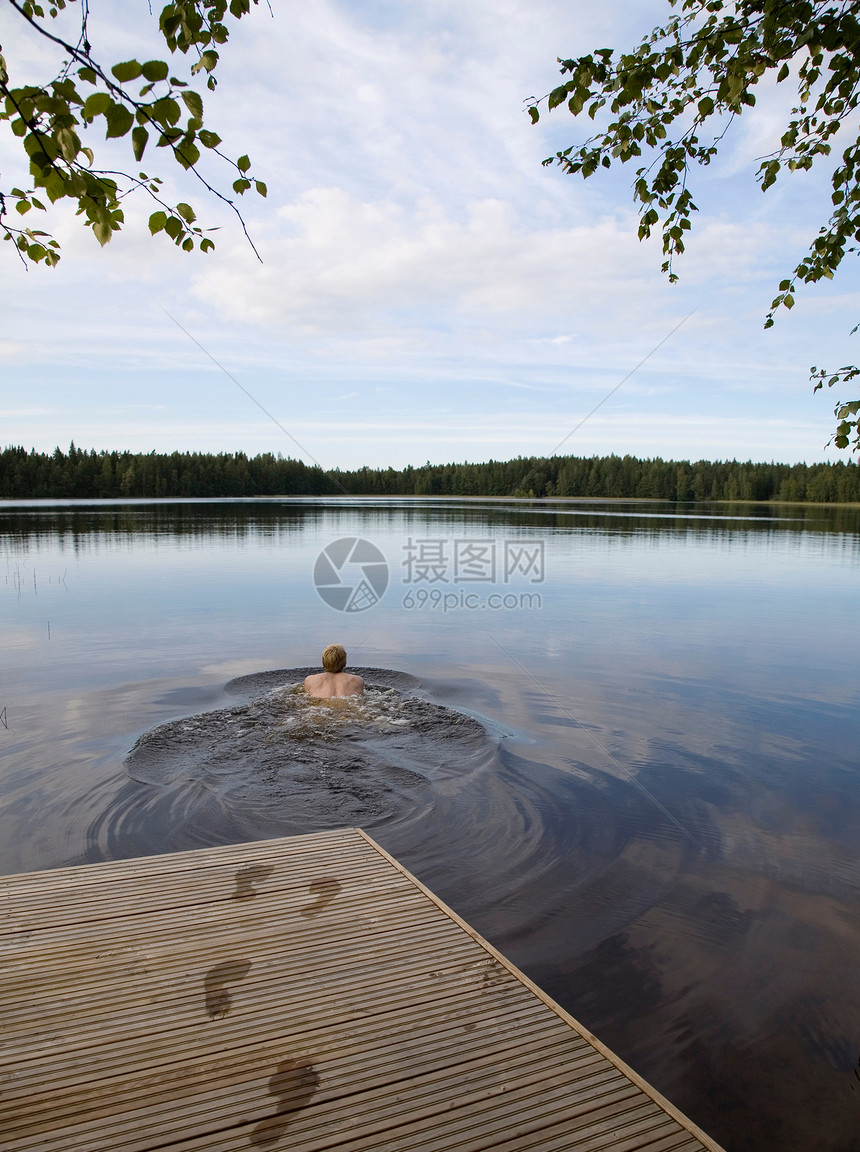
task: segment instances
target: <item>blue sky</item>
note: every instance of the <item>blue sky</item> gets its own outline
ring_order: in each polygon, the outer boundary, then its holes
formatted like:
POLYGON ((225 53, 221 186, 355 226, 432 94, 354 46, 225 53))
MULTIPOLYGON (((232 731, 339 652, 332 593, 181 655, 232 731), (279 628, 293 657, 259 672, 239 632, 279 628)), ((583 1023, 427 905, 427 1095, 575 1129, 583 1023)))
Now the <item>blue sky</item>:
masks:
MULTIPOLYGON (((557 59, 607 45, 631 45, 668 11, 663 0, 608 0, 597 9, 583 0, 433 0, 358 2, 315 0, 287 6, 274 0, 240 23, 224 52, 218 91, 205 96, 207 119, 234 156, 247 151, 270 192, 266 201, 249 194, 242 208, 263 262, 258 263, 228 211, 199 192, 191 179, 161 167, 169 194, 193 203, 203 224, 217 228, 215 253, 188 256, 146 230, 149 202, 128 202, 126 231, 103 250, 69 213, 53 212, 51 224, 65 251, 58 269, 23 269, 4 245, 0 336, 0 443, 50 450, 56 445, 138 450, 273 451, 343 468, 551 454, 589 411, 684 320, 683 324, 560 449, 570 453, 795 461, 845 458, 826 448, 836 395, 811 393, 809 366, 837 367, 859 358, 850 330, 860 317, 860 282, 849 258, 835 282, 803 291, 794 310, 766 332, 762 323, 779 280, 788 275, 829 210, 827 173, 794 176, 762 195, 753 181, 757 157, 772 150, 792 96, 786 85, 763 90, 756 111, 735 125, 719 163, 697 175, 694 191, 700 210, 676 286, 661 277, 659 244, 638 244, 628 170, 580 181, 539 163, 556 148, 581 139, 585 130, 563 109, 531 127, 522 102, 555 86, 557 59), (302 453, 172 321, 185 327, 303 445, 302 453)), ((94 4, 90 39, 107 60, 160 55, 147 3, 94 4)), ((1 36, 14 81, 52 75, 51 53, 6 14, 1 36)), ((2 184, 15 175, 16 149, 9 136, 0 138, 2 184)), ((206 172, 229 189, 227 172, 206 172)))

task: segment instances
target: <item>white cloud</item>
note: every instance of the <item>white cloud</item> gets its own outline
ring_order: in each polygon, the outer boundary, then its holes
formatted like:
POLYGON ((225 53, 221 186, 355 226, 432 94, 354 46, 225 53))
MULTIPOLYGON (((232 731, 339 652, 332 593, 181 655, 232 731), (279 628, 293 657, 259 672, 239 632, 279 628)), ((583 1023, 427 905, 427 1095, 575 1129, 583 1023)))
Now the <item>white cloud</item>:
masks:
POLYGON ((662 294, 644 291, 652 274, 650 252, 634 243, 629 221, 607 217, 590 225, 538 230, 520 221, 512 204, 495 198, 468 204, 461 222, 436 202, 423 201, 409 208, 390 199, 360 201, 340 187, 312 188, 277 213, 286 224, 285 233, 266 237, 267 262, 261 268, 235 247, 228 260, 198 272, 194 294, 229 320, 281 326, 296 333, 367 332, 396 317, 421 329, 464 316, 472 323, 513 323, 525 331, 540 317, 588 319, 603 328, 624 311, 651 312, 662 294))
MULTIPOLYGON (((57 231, 66 252, 57 271, 24 271, 6 255, 0 357, 4 439, 47 447, 70 441, 98 447, 293 450, 291 445, 165 313, 170 314, 262 404, 327 464, 396 463, 547 451, 690 312, 698 309, 569 445, 571 451, 629 450, 647 454, 817 457, 828 435, 831 403, 811 396, 805 365, 857 358, 847 337, 860 293, 847 268, 836 296, 829 286, 802 294, 793 313, 768 334, 760 329, 776 283, 805 248, 817 209, 804 191, 802 211, 788 197, 740 193, 743 176, 731 168, 773 133, 776 111, 763 99, 761 119, 745 116, 726 167, 703 174, 702 210, 673 288, 660 276, 660 243, 638 244, 627 172, 582 182, 541 167, 540 159, 582 131, 563 109, 531 129, 521 102, 555 83, 555 58, 606 43, 631 44, 664 12, 664 1, 631 4, 509 0, 359 5, 342 0, 312 0, 288 13, 254 10, 225 47, 221 84, 206 100, 207 114, 234 156, 246 151, 270 188, 267 200, 249 194, 241 205, 265 264, 258 264, 229 213, 179 172, 169 174, 166 194, 194 202, 203 224, 220 226, 215 254, 190 258, 147 232, 148 201, 127 201, 128 229, 103 252, 69 212, 60 213, 57 231)), ((98 44, 113 60, 154 51, 149 15, 106 0, 99 5, 98 44)), ((42 46, 27 43, 25 65, 42 67, 42 46)), ((0 159, 17 146, 0 140, 0 159)))

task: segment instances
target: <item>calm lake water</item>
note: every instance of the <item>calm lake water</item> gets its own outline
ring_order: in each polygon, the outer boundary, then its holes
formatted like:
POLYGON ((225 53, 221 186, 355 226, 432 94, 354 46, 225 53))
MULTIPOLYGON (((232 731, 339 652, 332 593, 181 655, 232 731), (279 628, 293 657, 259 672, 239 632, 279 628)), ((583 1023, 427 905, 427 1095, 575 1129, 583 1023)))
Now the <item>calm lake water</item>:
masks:
POLYGON ((0 871, 9 873, 355 824, 362 826, 595 1033, 731 1151, 860 1150, 860 644, 860 510, 827 508, 343 499, 345 500, 1 504, 0 871), (322 647, 336 640, 348 647, 350 664, 410 674, 380 674, 362 713, 310 710, 287 687, 299 674, 254 679, 262 671, 317 665, 322 647), (189 717, 166 728, 124 760, 147 730, 189 717))

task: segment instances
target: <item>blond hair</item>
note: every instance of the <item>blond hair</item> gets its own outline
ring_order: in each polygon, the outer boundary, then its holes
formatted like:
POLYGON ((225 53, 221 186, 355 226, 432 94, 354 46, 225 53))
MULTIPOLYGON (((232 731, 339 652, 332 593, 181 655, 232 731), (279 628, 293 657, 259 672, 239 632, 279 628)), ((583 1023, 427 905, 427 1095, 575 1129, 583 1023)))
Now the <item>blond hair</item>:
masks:
POLYGON ((346 665, 347 659, 347 654, 343 646, 339 644, 332 644, 325 649, 322 655, 322 663, 325 670, 330 673, 338 673, 342 672, 346 665))

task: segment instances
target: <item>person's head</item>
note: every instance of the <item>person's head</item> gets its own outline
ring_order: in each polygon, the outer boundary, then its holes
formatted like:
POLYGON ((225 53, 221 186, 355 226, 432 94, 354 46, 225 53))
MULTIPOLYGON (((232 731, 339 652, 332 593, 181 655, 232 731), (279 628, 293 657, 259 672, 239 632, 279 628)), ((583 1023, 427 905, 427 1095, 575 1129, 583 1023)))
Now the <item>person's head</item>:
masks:
POLYGON ((343 646, 339 644, 332 644, 325 649, 322 655, 322 663, 325 670, 330 673, 337 673, 342 672, 346 665, 347 659, 347 654, 343 646))

